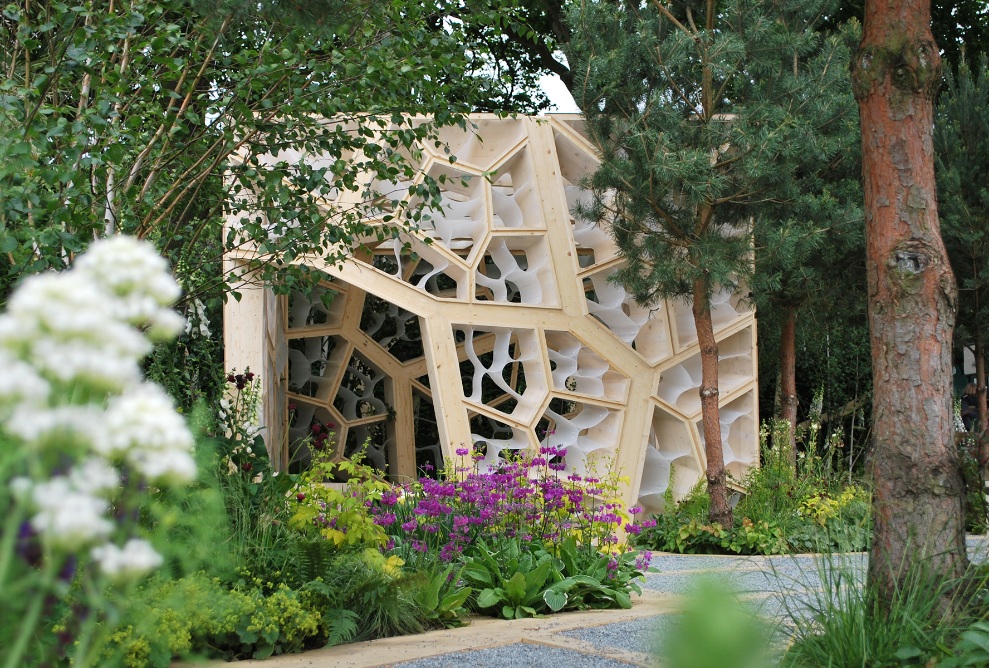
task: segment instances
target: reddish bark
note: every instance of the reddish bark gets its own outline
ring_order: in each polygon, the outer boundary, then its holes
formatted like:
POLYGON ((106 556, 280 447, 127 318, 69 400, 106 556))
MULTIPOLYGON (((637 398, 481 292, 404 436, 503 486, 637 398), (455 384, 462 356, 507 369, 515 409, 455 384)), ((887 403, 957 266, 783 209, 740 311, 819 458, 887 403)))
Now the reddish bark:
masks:
POLYGON ((964 536, 962 479, 953 438, 951 355, 957 291, 941 238, 936 206, 933 146, 933 96, 940 82, 940 58, 930 30, 930 0, 866 0, 864 33, 853 70, 853 87, 859 104, 863 144, 863 180, 865 199, 868 293, 874 381, 874 451, 870 469, 875 480, 873 541, 868 575, 886 601, 890 600, 906 566, 922 563, 933 572, 946 578, 960 577, 967 565, 964 536))
POLYGON ((701 355, 702 377, 699 391, 702 410, 702 420, 705 444, 707 490, 710 497, 709 515, 711 522, 716 522, 729 529, 733 523, 733 512, 728 503, 727 485, 720 422, 718 364, 719 351, 714 335, 707 281, 699 278, 694 282, 692 311, 701 355))
POLYGON ((981 330, 977 327, 975 348, 976 384, 977 391, 976 398, 978 413, 977 427, 976 431, 978 435, 978 459, 984 494, 989 487, 986 483, 989 479, 989 432, 989 417, 987 409, 987 394, 985 361, 981 330))
POLYGON ((986 384, 985 349, 981 339, 982 337, 981 330, 977 330, 974 356, 975 354, 977 400, 978 416, 978 429, 979 433, 984 435, 989 428, 989 410, 987 410, 987 389, 986 384))
POLYGON ((796 471, 796 443, 795 438, 797 422, 797 414, 798 402, 796 392, 795 365, 796 360, 795 351, 795 330, 796 308, 790 307, 786 309, 781 331, 780 358, 781 419, 788 423, 789 457, 791 467, 796 471))

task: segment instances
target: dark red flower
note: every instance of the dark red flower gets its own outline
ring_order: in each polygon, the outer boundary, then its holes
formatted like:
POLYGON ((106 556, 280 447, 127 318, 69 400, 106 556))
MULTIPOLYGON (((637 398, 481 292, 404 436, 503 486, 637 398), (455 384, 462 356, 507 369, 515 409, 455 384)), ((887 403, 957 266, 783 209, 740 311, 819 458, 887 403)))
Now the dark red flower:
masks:
POLYGON ((255 374, 252 372, 247 372, 244 377, 249 382, 254 380, 255 374))
POLYGON ((300 492, 296 494, 297 501, 301 502, 305 500, 306 496, 304 493, 300 492))
POLYGON ((243 471, 248 472, 252 470, 253 466, 251 462, 244 462, 241 467, 243 471))
POLYGON ((236 382, 236 378, 234 374, 229 374, 226 379, 228 383, 232 383, 236 382))

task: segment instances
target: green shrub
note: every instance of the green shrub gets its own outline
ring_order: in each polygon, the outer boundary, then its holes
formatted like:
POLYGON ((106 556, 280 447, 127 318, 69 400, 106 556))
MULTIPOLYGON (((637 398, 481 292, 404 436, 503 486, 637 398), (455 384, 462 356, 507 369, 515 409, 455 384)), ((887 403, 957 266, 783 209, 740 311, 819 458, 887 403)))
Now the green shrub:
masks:
POLYGON ((802 455, 796 472, 790 464, 788 444, 781 429, 776 424, 773 442, 783 443, 786 447, 770 446, 769 427, 764 426, 761 432, 763 466, 749 472, 741 483, 745 491, 734 511, 735 523, 731 528, 708 522, 708 501, 703 478, 678 504, 673 501, 671 491, 667 493, 664 512, 654 516, 655 527, 644 528, 635 541, 637 545, 670 552, 705 554, 778 554, 799 552, 859 551, 867 548, 871 537, 871 498, 869 492, 859 485, 840 486, 822 471, 822 462, 812 453, 802 455))
POLYGON ((307 606, 304 597, 284 585, 277 585, 268 593, 260 586, 232 588, 221 580, 200 573, 176 580, 155 580, 138 590, 125 617, 127 622, 118 626, 105 652, 106 657, 123 657, 124 665, 166 667, 176 658, 195 656, 226 659, 247 658, 265 658, 272 655, 299 651, 318 642, 321 617, 319 612, 307 606))
POLYGON ((631 607, 630 592, 642 593, 637 581, 647 567, 647 559, 632 550, 617 555, 589 550, 569 536, 553 550, 540 546, 527 545, 517 538, 503 541, 498 549, 491 549, 482 541, 475 546, 463 571, 464 580, 477 590, 477 595, 471 598, 471 605, 483 614, 510 619, 515 619, 568 610, 631 607))

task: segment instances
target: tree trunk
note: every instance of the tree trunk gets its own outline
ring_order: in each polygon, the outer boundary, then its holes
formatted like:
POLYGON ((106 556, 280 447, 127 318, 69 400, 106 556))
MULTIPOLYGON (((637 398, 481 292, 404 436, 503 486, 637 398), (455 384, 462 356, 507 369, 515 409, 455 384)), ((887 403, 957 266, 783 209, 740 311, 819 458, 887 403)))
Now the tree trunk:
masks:
POLYGON ((796 471, 796 443, 795 438, 796 432, 798 403, 796 394, 795 365, 795 328, 796 310, 793 306, 786 309, 781 331, 780 358, 781 419, 788 423, 788 455, 791 467, 796 471))
POLYGON ((699 391, 702 410, 702 420, 705 443, 707 490, 710 497, 709 517, 711 522, 717 522, 727 529, 733 525, 733 515, 728 499, 720 421, 718 367, 718 349, 714 335, 706 279, 699 279, 694 282, 692 311, 701 355, 702 377, 699 391))
POLYGON ((987 409, 987 394, 985 361, 984 357, 985 351, 980 327, 976 327, 975 351, 976 381, 977 392, 976 397, 978 413, 977 428, 978 458, 981 482, 983 486, 982 493, 986 495, 989 490, 989 432, 989 417, 987 409))
POLYGON ((987 410, 987 393, 985 359, 985 349, 982 339, 981 328, 976 327, 976 340, 974 353, 975 357, 977 395, 978 421, 978 430, 980 434, 984 434, 989 428, 989 410, 987 410))
POLYGON ((933 143, 933 96, 940 82, 940 58, 930 30, 930 0, 866 0, 864 34, 853 69, 853 86, 860 110, 865 204, 868 295, 874 382, 874 452, 870 466, 875 481, 873 538, 868 577, 888 604, 907 567, 921 563, 933 573, 947 579, 961 576, 967 565, 963 518, 963 485, 953 434, 951 355, 957 291, 941 238, 936 206, 933 143))

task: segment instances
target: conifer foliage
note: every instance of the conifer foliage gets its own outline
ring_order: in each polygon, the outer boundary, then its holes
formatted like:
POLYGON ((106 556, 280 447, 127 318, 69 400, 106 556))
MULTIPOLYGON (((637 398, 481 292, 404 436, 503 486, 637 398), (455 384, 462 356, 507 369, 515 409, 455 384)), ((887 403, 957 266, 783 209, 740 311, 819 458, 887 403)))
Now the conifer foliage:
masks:
POLYGON ((591 183, 596 195, 589 216, 609 223, 626 263, 616 277, 643 305, 664 298, 691 299, 702 359, 701 401, 712 521, 731 525, 719 422, 717 348, 710 312, 711 296, 721 290, 735 290, 752 271, 752 223, 768 206, 797 197, 799 180, 792 177, 818 149, 818 131, 833 113, 823 102, 833 77, 847 75, 847 56, 840 40, 825 38, 813 25, 828 9, 822 0, 674 0, 637 3, 602 0, 576 5, 569 17, 573 32, 567 55, 574 75, 574 92, 603 160, 591 183))

